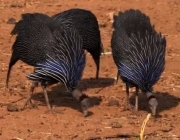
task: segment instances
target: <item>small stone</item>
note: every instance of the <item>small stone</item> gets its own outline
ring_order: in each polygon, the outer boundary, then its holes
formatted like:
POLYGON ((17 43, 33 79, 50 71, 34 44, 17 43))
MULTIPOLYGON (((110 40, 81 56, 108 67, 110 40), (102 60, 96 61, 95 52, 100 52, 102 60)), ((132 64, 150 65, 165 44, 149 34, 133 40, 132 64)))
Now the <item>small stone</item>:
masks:
POLYGON ((10 24, 16 24, 16 19, 12 18, 9 18, 7 22, 5 23, 10 24))
POLYGON ((172 130, 172 128, 170 127, 164 127, 166 128, 162 128, 163 133, 164 132, 168 132, 172 130))
POLYGON ((71 139, 74 140, 72 139, 77 139, 78 135, 76 134, 72 136, 71 139))
POLYGON ((113 128, 122 128, 122 124, 118 122, 113 122, 109 125, 113 128))
POLYGON ((26 89, 25 85, 21 85, 20 88, 20 89, 25 90, 26 89))
POLYGON ((19 111, 17 107, 18 106, 12 105, 14 104, 9 104, 7 107, 7 111, 14 112, 19 111))
POLYGON ((58 139, 61 139, 61 136, 57 134, 54 134, 54 137, 58 139))
POLYGON ((112 99, 108 102, 108 106, 119 106, 119 102, 117 100, 113 99, 112 99))
POLYGON ((102 23, 100 23, 99 26, 103 28, 104 28, 108 25, 104 22, 102 23))
POLYGON ((11 3, 10 7, 15 8, 20 8, 24 7, 20 4, 16 3, 12 4, 11 3))

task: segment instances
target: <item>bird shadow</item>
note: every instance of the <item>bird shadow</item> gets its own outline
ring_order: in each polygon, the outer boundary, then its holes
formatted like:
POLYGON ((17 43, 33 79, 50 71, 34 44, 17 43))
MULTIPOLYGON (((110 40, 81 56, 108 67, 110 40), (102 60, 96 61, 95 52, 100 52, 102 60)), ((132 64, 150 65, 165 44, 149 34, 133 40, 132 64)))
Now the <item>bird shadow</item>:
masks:
POLYGON ((97 88, 103 88, 108 87, 114 84, 115 80, 114 78, 97 78, 99 79, 93 78, 86 78, 82 79, 79 83, 79 87, 83 90, 97 88))
MULTIPOLYGON (((66 91, 65 87, 61 85, 55 85, 57 86, 53 86, 49 92, 48 90, 49 103, 50 101, 51 106, 65 107, 69 107, 73 109, 78 110, 80 112, 82 112, 81 108, 81 104, 74 98, 73 97, 71 93, 66 91)), ((45 106, 46 106, 46 103, 43 92, 37 92, 39 93, 35 93, 32 95, 32 99, 35 101, 41 102, 40 103, 40 105, 45 106)), ((100 104, 102 100, 100 96, 89 96, 90 105, 89 108, 91 108, 91 107, 100 105, 100 104)), ((89 111, 88 116, 94 115, 93 114, 93 113, 89 111)))
MULTIPOLYGON (((72 108, 81 112, 81 105, 78 101, 73 98, 71 93, 67 92, 65 86, 63 86, 58 84, 54 86, 51 86, 50 91, 48 91, 48 95, 50 102, 51 106, 68 107, 72 108)), ((90 88, 90 89, 95 88, 104 88, 114 84, 115 79, 113 78, 97 78, 99 79, 91 78, 83 78, 79 83, 78 90, 79 88, 82 92, 90 88)), ((102 100, 100 95, 94 96, 90 95, 89 97, 90 105, 89 109, 90 108, 94 106, 100 105, 100 104, 102 100)), ((39 101, 41 105, 47 106, 46 105, 45 99, 43 93, 44 92, 40 92, 32 95, 32 99, 36 101, 39 101)), ((89 116, 94 114, 91 112, 89 112, 89 116)))
MULTIPOLYGON (((157 113, 159 114, 161 112, 165 110, 168 110, 177 106, 178 106, 179 102, 180 102, 180 98, 170 94, 167 92, 154 92, 154 94, 156 97, 158 101, 157 113)), ((140 95, 139 93, 139 103, 138 101, 139 110, 143 110, 146 111, 151 112, 151 111, 148 105, 148 101, 145 95, 146 94, 141 93, 140 95)), ((133 94, 133 95, 130 99, 130 101, 134 106, 135 102, 135 94, 133 94)))

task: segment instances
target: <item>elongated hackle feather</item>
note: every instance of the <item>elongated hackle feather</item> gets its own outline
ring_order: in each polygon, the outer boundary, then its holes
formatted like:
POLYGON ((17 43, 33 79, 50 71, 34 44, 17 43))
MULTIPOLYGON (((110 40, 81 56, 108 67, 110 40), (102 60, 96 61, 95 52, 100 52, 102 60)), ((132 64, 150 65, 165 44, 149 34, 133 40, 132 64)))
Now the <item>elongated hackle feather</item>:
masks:
MULTIPOLYGON (((55 84, 59 82, 65 85, 68 90, 72 92, 77 88, 78 83, 82 76, 85 65, 85 54, 83 48, 83 41, 81 36, 78 31, 73 27, 68 28, 64 25, 54 20, 46 15, 37 13, 33 14, 28 13, 22 15, 22 19, 17 23, 11 33, 13 35, 17 34, 16 39, 12 47, 12 55, 10 60, 8 73, 7 76, 7 85, 12 66, 19 60, 21 60, 25 63, 29 65, 34 66, 34 72, 28 75, 27 78, 37 83, 39 82, 42 86, 46 101, 48 109, 51 109, 47 93, 46 87, 50 85, 55 84)), ((85 116, 87 113, 87 108, 86 103, 88 106, 88 99, 83 98, 85 99, 80 102, 84 105, 83 109, 85 116)), ((79 96, 84 96, 79 90, 79 96)), ((32 93, 33 93, 35 86, 32 86, 32 93)))
POLYGON ((72 8, 74 9, 70 9, 57 14, 51 17, 53 18, 53 19, 58 21, 61 23, 66 25, 66 27, 75 27, 79 32, 82 37, 83 41, 83 49, 87 50, 92 56, 96 65, 96 78, 100 77, 99 76, 100 58, 101 52, 103 52, 103 45, 101 41, 101 39, 99 27, 98 22, 96 17, 91 11, 83 9, 77 8, 72 8))
POLYGON ((150 18, 144 14, 139 10, 130 9, 123 12, 119 12, 117 16, 114 16, 114 20, 113 27, 114 29, 111 42, 112 52, 114 61, 117 67, 118 71, 117 80, 119 74, 121 78, 126 84, 127 104, 129 104, 129 87, 133 86, 136 87, 136 104, 135 102, 136 112, 138 109, 138 89, 141 89, 146 95, 148 99, 148 102, 153 114, 155 114, 158 103, 156 98, 152 93, 154 84, 156 84, 165 68, 165 61, 166 41, 165 37, 162 36, 161 33, 157 33, 153 25, 151 25, 150 18))
POLYGON ((150 18, 143 14, 138 10, 129 10, 122 13, 121 11, 115 19, 113 26, 115 30, 114 29, 112 40, 112 51, 114 60, 118 68, 120 75, 124 81, 130 82, 132 84, 138 86, 142 90, 150 90, 153 85, 157 82, 165 67, 165 59, 166 41, 164 37, 159 33, 156 32, 154 28, 150 23, 150 18))

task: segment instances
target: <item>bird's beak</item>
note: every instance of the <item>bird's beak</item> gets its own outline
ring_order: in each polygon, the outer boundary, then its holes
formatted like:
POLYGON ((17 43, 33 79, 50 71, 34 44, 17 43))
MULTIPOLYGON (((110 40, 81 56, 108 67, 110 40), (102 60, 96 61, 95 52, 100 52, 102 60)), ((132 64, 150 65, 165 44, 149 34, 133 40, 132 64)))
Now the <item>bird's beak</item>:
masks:
POLYGON ((83 117, 87 117, 88 115, 88 109, 82 105, 81 107, 83 115, 85 116, 83 117))
POLYGON ((89 98, 86 98, 82 100, 81 103, 81 109, 84 116, 85 117, 89 116, 88 115, 88 109, 90 106, 90 102, 89 98))
POLYGON ((83 113, 84 117, 87 117, 88 115, 88 110, 84 110, 83 113))
POLYGON ((154 107, 151 107, 151 111, 153 116, 156 116, 156 109, 158 108, 154 107))

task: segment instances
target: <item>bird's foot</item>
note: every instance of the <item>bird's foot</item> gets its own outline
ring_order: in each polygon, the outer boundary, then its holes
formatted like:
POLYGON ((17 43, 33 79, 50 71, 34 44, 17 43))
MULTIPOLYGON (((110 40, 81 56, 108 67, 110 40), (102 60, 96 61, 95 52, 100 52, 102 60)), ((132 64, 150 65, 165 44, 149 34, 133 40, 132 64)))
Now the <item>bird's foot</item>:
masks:
POLYGON ((124 106, 124 110, 123 108, 124 111, 128 110, 133 111, 134 107, 132 104, 128 103, 124 106))
POLYGON ((24 105, 20 110, 22 111, 26 109, 27 107, 27 105, 30 109, 37 108, 38 108, 37 104, 31 102, 33 101, 29 98, 29 100, 28 98, 24 105))
POLYGON ((123 111, 130 110, 134 115, 138 115, 138 110, 135 105, 134 107, 133 105, 129 103, 127 104, 126 104, 123 111))
POLYGON ((133 108, 132 112, 134 115, 138 115, 138 110, 135 106, 134 109, 133 108))

